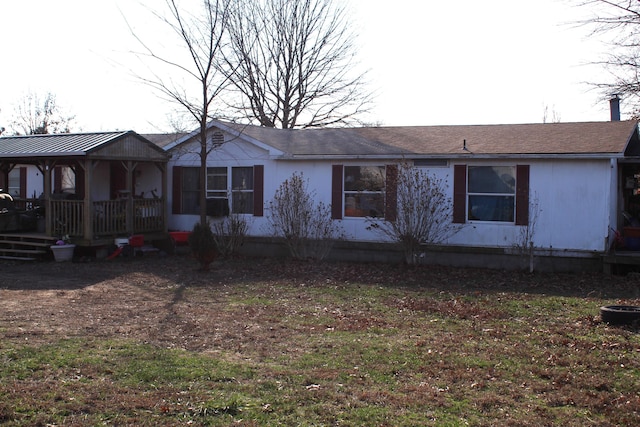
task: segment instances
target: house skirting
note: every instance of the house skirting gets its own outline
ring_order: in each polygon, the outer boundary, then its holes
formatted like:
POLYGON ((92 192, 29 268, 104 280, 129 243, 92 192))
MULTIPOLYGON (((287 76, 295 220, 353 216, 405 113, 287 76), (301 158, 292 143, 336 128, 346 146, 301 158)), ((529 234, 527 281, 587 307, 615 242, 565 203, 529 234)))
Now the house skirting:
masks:
MULTIPOLYGON (((423 245, 423 249, 417 260, 418 264, 474 268, 483 268, 509 270, 528 270, 530 265, 529 256, 516 253, 513 248, 496 248, 461 246, 423 245)), ((356 262, 397 263, 404 263, 404 255, 397 245, 390 243, 347 241, 335 241, 326 259, 330 261, 356 262)), ((536 252, 533 260, 534 270, 541 272, 583 272, 588 271, 603 272, 603 258, 599 252, 581 252, 551 251, 545 250, 536 252)), ((267 237, 247 237, 241 251, 242 255, 253 256, 261 256, 288 257, 289 253, 282 239, 267 237)))

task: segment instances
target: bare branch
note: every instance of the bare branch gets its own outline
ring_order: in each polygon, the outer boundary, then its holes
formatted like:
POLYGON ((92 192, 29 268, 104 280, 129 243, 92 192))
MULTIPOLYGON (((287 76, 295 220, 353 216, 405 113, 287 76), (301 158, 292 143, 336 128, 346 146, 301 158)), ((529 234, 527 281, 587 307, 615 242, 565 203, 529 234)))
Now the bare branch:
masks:
POLYGON ((188 112, 199 125, 200 189, 200 224, 206 223, 206 174, 207 156, 222 144, 218 141, 214 142, 207 138, 207 125, 212 116, 212 104, 226 87, 233 72, 227 73, 219 72, 225 68, 216 63, 225 44, 227 27, 233 0, 202 0, 202 8, 198 11, 189 11, 181 6, 179 0, 165 0, 166 14, 155 10, 150 10, 151 14, 169 29, 182 46, 182 50, 178 52, 159 51, 144 41, 129 27, 134 37, 140 44, 143 50, 138 56, 143 60, 151 62, 149 66, 149 76, 138 75, 138 79, 188 112), (174 71, 165 76, 155 71, 156 65, 174 71))
POLYGON ((62 110, 57 103, 55 95, 49 92, 45 94, 44 99, 41 99, 39 95, 33 92, 28 92, 16 106, 13 119, 10 125, 12 132, 17 135, 51 134, 60 133, 67 133, 71 131, 71 126, 75 116, 66 115, 62 110))
POLYGON ((613 95, 620 95, 631 107, 633 116, 637 117, 640 110, 640 82, 638 70, 640 54, 640 2, 636 0, 589 0, 580 3, 580 6, 586 8, 594 15, 578 24, 592 27, 591 36, 608 37, 608 52, 602 60, 593 62, 593 64, 602 66, 609 76, 606 80, 599 82, 591 82, 592 86, 601 92, 603 99, 609 98, 613 95))
POLYGON ((250 120, 266 127, 297 128, 324 126, 354 122, 357 115, 367 111, 371 102, 371 96, 365 92, 365 73, 356 74, 355 35, 349 31, 350 25, 344 8, 339 6, 332 0, 303 0, 294 2, 285 0, 263 0, 259 1, 240 1, 231 18, 230 33, 230 49, 225 56, 227 72, 233 70, 234 75, 228 75, 237 94, 237 100, 229 105, 250 120))

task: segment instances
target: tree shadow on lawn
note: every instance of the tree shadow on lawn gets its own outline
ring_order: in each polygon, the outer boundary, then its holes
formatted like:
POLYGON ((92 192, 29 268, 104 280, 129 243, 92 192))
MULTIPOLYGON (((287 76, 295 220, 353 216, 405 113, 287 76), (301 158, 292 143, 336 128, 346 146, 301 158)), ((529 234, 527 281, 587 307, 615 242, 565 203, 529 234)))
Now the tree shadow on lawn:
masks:
POLYGON ((451 267, 432 265, 409 266, 397 264, 324 262, 301 261, 292 259, 240 257, 218 260, 212 264, 210 271, 201 271, 196 260, 187 255, 159 256, 147 256, 108 260, 62 263, 50 262, 30 263, 7 261, 1 262, 3 277, 0 283, 0 289, 17 290, 65 290, 80 289, 111 280, 138 281, 151 285, 155 282, 169 283, 189 287, 247 284, 253 281, 280 283, 291 285, 323 286, 329 282, 345 286, 361 284, 462 293, 469 292, 495 293, 500 292, 515 292, 541 294, 556 296, 635 299, 640 297, 640 275, 612 276, 599 273, 530 273, 514 271, 451 267))

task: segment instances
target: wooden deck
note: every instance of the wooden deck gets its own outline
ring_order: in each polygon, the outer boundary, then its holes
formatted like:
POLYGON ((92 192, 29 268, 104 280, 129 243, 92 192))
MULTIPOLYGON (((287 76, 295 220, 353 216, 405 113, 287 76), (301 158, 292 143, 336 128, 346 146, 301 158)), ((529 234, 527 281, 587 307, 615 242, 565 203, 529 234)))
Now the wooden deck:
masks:
POLYGON ((0 235, 0 259, 6 259, 24 261, 46 260, 51 254, 50 246, 56 243, 57 238, 51 237, 41 233, 6 233, 0 235))

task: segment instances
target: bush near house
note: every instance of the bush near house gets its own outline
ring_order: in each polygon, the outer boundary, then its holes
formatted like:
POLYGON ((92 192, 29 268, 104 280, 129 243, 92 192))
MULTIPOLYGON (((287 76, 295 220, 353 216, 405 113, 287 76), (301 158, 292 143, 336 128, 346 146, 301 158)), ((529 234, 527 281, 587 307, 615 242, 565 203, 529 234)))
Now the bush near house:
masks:
POLYGON ((193 228, 192 232, 189 234, 188 241, 192 254, 199 263, 203 270, 208 270, 210 265, 218 256, 218 250, 215 237, 213 233, 209 222, 205 221, 204 223, 196 223, 193 228))
POLYGON ((297 172, 284 181, 276 191, 274 197, 268 204, 268 220, 272 230, 275 235, 283 238, 291 256, 297 259, 311 259, 322 260, 327 256, 333 244, 333 240, 343 238, 344 234, 340 225, 331 219, 331 207, 321 202, 315 202, 315 193, 308 189, 308 183, 302 172, 297 172))

